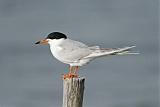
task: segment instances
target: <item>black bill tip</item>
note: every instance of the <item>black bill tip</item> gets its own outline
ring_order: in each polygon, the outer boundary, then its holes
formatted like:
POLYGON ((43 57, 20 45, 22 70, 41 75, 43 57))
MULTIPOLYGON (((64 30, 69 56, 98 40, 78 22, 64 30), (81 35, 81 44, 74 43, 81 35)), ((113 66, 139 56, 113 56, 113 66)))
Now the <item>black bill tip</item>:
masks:
POLYGON ((39 44, 41 42, 39 41, 34 44, 39 44))

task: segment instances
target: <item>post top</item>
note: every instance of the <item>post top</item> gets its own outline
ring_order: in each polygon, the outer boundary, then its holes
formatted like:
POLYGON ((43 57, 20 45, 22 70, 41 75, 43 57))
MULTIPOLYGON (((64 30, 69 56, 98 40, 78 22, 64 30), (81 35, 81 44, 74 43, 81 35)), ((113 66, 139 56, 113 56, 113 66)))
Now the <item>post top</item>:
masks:
POLYGON ((78 80, 84 80, 86 78, 81 76, 80 76, 76 76, 74 77, 62 79, 65 80, 75 79, 78 80))

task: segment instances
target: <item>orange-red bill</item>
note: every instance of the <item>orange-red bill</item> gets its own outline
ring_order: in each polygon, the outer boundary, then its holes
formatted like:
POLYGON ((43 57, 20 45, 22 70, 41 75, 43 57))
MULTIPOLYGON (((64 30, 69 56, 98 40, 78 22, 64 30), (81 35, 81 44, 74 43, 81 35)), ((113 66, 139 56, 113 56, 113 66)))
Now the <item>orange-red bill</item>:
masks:
POLYGON ((36 44, 40 44, 47 43, 49 41, 45 39, 43 40, 41 40, 35 43, 36 44))

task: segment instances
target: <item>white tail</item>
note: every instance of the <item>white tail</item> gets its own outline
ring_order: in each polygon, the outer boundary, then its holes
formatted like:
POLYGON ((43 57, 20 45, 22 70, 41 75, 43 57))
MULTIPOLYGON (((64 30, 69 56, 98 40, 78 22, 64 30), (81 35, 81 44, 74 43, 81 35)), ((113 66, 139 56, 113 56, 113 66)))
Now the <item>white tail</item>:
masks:
POLYGON ((131 53, 133 52, 130 53, 130 50, 135 47, 137 46, 125 46, 121 48, 111 48, 107 49, 105 48, 101 48, 97 50, 93 53, 86 57, 86 58, 99 57, 110 55, 118 55, 131 54, 140 54, 136 52, 131 53))

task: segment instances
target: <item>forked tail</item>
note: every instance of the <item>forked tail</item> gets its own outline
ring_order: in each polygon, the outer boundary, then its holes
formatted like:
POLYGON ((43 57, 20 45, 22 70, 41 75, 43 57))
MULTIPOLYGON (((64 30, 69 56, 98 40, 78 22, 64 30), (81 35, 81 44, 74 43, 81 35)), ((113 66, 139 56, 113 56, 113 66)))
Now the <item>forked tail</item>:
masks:
POLYGON ((102 52, 103 54, 103 52, 107 54, 105 55, 117 55, 130 54, 140 54, 137 52, 130 52, 131 49, 137 46, 125 46, 121 48, 117 48, 103 49, 104 48, 100 49, 102 52))
POLYGON ((108 48, 104 48, 96 49, 98 50, 88 56, 85 58, 99 57, 111 55, 118 55, 131 54, 140 54, 137 52, 131 52, 129 51, 133 48, 137 46, 125 46, 121 48, 112 48, 106 49, 108 48))

